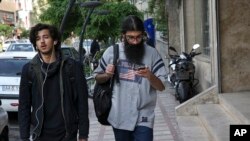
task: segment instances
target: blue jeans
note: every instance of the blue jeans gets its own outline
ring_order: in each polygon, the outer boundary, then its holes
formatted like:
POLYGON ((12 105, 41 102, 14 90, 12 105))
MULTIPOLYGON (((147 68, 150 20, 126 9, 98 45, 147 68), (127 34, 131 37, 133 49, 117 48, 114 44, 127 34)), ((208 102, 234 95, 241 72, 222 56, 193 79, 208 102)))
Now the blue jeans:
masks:
POLYGON ((153 130, 154 129, 143 126, 138 126, 136 127, 135 127, 134 131, 131 131, 119 129, 113 128, 115 139, 115 141, 153 141, 153 130))

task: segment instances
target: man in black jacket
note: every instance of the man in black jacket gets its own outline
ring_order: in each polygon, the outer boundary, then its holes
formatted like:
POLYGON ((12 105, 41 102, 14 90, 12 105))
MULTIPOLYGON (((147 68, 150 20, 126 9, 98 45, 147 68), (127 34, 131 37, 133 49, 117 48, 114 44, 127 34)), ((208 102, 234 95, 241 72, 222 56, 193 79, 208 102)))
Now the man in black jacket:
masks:
POLYGON ((100 47, 97 39, 94 39, 91 44, 90 52, 93 58, 94 57, 95 57, 96 52, 100 51, 100 47))
POLYGON ((79 141, 87 141, 88 137, 89 129, 88 106, 88 94, 86 81, 81 64, 70 58, 66 58, 62 55, 60 50, 61 40, 60 34, 57 28, 53 26, 45 24, 38 24, 31 28, 30 35, 30 41, 36 49, 38 53, 32 60, 23 67, 20 86, 19 103, 18 114, 20 130, 20 136, 22 140, 29 140, 30 135, 34 141, 77 141, 77 133, 79 133, 79 141))

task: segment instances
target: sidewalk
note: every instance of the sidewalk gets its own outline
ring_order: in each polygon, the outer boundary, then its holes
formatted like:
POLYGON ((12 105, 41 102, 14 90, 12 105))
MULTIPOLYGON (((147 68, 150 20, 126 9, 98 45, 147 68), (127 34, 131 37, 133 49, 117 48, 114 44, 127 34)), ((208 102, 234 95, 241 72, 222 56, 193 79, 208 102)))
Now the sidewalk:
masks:
MULTIPOLYGON (((175 99, 173 95, 174 89, 170 87, 167 83, 166 90, 160 93, 158 93, 158 96, 157 103, 155 111, 156 117, 155 116, 154 135, 154 141, 182 141, 177 124, 175 117, 175 107, 179 104, 175 99)), ((92 99, 89 99, 89 107, 90 115, 89 113, 90 123, 89 141, 114 141, 114 137, 112 129, 110 126, 103 126, 99 124, 95 116, 92 99)))

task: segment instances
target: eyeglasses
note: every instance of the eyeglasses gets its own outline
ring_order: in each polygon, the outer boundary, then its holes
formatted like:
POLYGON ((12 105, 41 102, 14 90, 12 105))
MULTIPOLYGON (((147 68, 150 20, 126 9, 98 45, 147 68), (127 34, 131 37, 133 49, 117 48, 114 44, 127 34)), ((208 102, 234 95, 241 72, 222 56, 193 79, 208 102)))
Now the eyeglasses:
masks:
POLYGON ((135 42, 133 41, 141 42, 144 36, 141 34, 142 35, 135 36, 129 35, 125 35, 125 36, 129 43, 130 42, 135 42))

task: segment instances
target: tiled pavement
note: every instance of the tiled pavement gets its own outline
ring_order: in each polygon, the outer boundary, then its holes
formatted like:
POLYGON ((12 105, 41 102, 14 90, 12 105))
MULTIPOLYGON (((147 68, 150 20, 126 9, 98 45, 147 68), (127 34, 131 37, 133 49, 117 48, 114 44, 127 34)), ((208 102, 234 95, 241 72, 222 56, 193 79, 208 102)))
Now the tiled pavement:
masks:
MULTIPOLYGON (((154 135, 154 141, 182 141, 176 121, 175 116, 175 107, 179 104, 175 99, 173 95, 173 89, 167 84, 166 90, 162 92, 158 93, 158 96, 157 103, 155 111, 156 117, 155 116, 154 135)), ((90 122, 90 128, 89 141, 114 141, 114 137, 112 129, 110 126, 103 126, 98 123, 93 110, 93 103, 91 98, 89 101, 90 116, 89 114, 90 122)))

